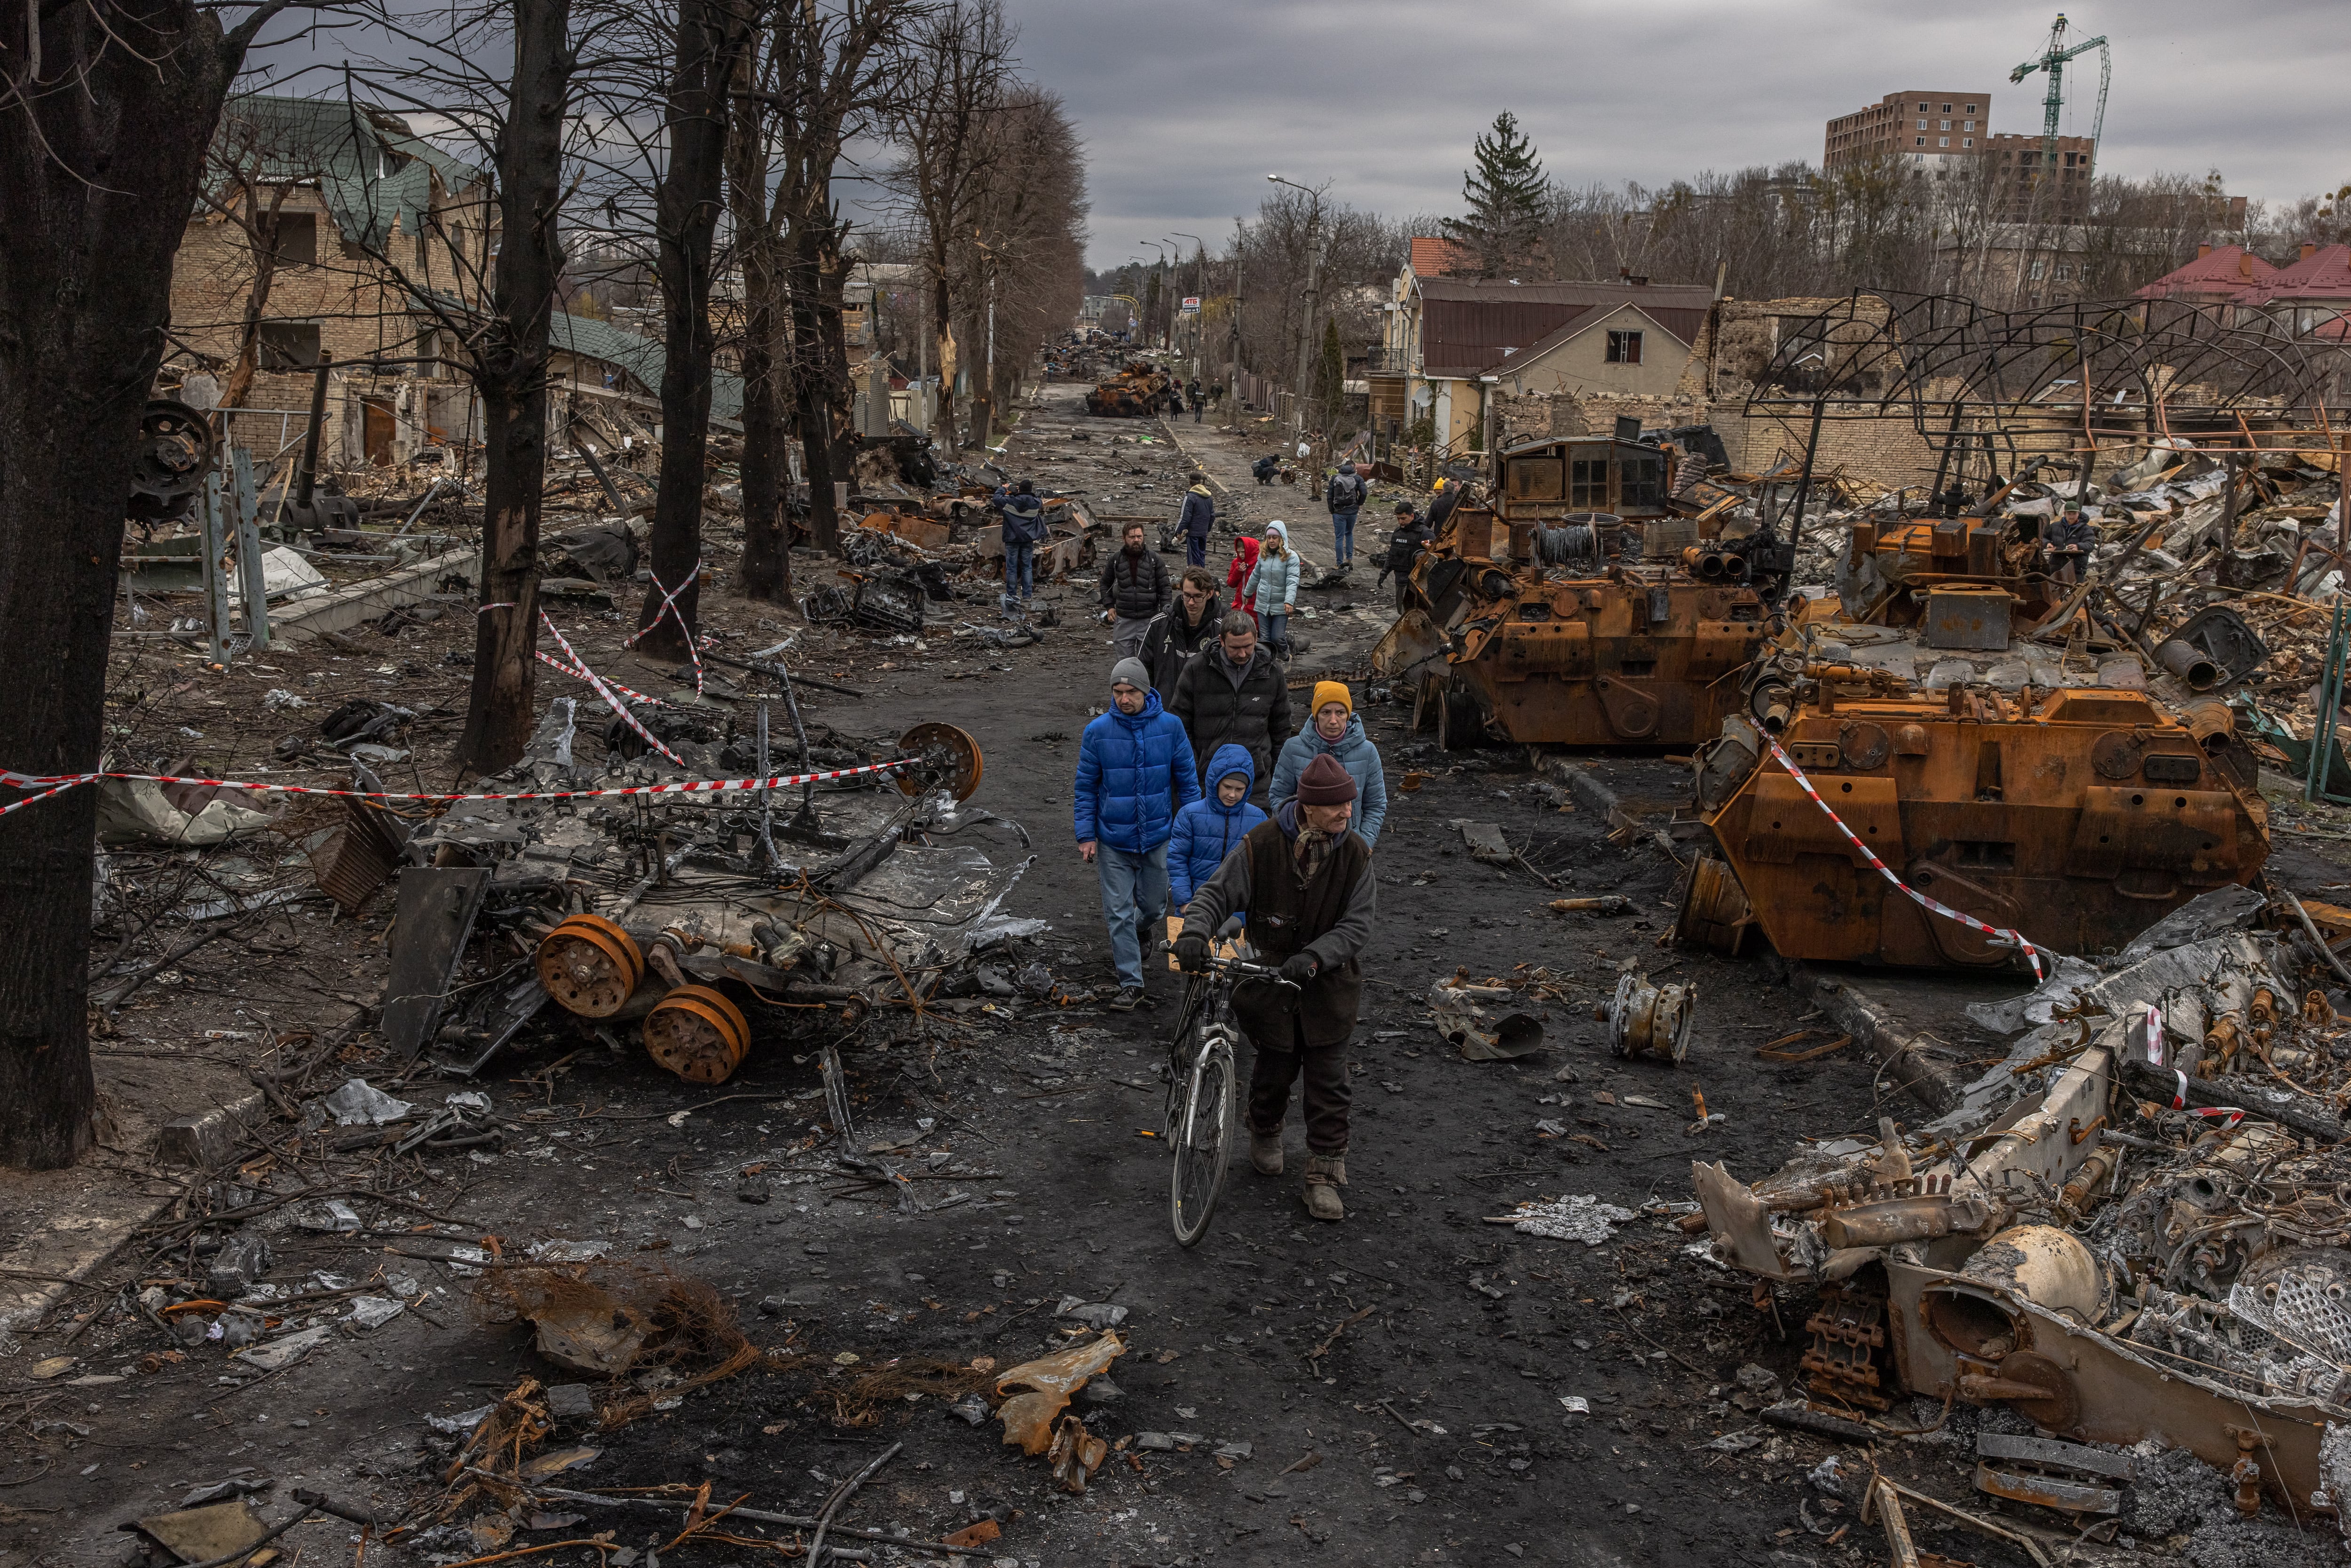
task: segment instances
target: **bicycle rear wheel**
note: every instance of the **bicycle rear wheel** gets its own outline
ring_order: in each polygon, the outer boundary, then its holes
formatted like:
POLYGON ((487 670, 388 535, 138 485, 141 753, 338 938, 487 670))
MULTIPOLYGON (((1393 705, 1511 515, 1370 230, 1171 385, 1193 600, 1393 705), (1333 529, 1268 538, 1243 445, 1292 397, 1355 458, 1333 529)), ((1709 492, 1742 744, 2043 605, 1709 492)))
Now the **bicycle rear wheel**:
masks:
POLYGON ((1201 1040, 1191 1071, 1186 1107, 1175 1140, 1175 1159, 1171 1185, 1170 1221, 1179 1245, 1191 1248, 1205 1234, 1226 1180, 1234 1115, 1234 1076, 1231 1051, 1221 1039, 1201 1040))

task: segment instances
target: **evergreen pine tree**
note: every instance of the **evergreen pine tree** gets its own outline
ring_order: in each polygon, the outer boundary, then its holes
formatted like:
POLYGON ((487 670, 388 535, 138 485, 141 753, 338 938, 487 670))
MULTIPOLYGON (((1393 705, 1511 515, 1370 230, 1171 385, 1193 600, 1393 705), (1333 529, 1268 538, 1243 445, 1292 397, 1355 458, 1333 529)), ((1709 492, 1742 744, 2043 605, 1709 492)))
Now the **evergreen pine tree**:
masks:
POLYGON ((1548 277, 1542 235, 1551 209, 1548 183, 1535 149, 1510 111, 1497 115, 1490 131, 1478 136, 1473 144, 1474 167, 1465 172, 1464 198, 1468 209, 1466 218, 1443 220, 1445 235, 1475 255, 1482 277, 1548 277))
POLYGON ((1337 434, 1337 420, 1343 405, 1345 357, 1335 318, 1326 319, 1314 371, 1314 397, 1322 409, 1322 428, 1334 438, 1337 434))

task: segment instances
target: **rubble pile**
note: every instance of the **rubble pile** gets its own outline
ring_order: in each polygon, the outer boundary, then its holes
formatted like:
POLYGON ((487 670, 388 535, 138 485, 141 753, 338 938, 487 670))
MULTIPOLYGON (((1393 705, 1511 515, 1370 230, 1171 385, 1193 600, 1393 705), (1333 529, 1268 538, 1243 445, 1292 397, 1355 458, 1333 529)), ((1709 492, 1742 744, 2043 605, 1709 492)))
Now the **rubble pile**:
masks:
MULTIPOLYGON (((1909 1129, 1886 1118, 1876 1139, 1825 1139, 1750 1186, 1719 1164, 1694 1166, 1708 1261, 1780 1284, 1818 1287, 1808 1393, 1766 1413, 1782 1426, 1867 1440, 1893 1430, 1892 1389, 2003 1416, 2057 1451, 2082 1443, 2140 1455, 2139 1487, 2153 1480, 2147 1458, 2180 1448, 2229 1476, 2241 1514, 2333 1512, 2351 1480, 2351 1023, 2336 1014, 2347 983, 2298 904, 2231 886, 2188 904, 2110 959, 2064 959, 2046 982, 2021 998, 1970 1008, 1976 1023, 2016 1038, 1940 1117, 1909 1129)), ((1996 1496, 2054 1503, 2074 1515, 2115 1514, 2121 1503, 2000 1483, 1997 1473, 1977 1482, 1996 1496)))

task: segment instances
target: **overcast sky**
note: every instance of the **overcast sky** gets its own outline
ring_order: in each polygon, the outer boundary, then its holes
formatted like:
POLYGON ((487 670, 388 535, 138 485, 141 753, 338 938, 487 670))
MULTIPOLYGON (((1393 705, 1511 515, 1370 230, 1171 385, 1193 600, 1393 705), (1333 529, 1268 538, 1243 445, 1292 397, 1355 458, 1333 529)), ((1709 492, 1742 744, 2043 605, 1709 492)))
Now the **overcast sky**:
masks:
MULTIPOLYGON (((1330 188, 1332 199, 1393 215, 1457 213, 1471 139, 1503 108, 1520 116, 1553 176, 1570 183, 1663 183, 1699 171, 1820 157, 1824 120, 1909 88, 1989 92, 1993 131, 2039 132, 2045 76, 2011 87, 2008 71, 2043 50, 2057 6, 2005 0, 1008 0, 1027 74, 1064 97, 1086 141, 1092 205, 1091 263, 1101 268, 1155 253, 1135 242, 1190 232, 1217 247, 1267 192, 1266 172, 1330 188)), ((2105 34, 2114 63, 2099 168, 2123 174, 2221 170, 2231 193, 2286 200, 2351 182, 2351 157, 2339 110, 2351 82, 2351 10, 2339 0, 2107 0, 2068 14, 2074 39, 2105 34)), ((2099 76, 2095 50, 2067 67, 2066 133, 2089 133, 2099 76)))

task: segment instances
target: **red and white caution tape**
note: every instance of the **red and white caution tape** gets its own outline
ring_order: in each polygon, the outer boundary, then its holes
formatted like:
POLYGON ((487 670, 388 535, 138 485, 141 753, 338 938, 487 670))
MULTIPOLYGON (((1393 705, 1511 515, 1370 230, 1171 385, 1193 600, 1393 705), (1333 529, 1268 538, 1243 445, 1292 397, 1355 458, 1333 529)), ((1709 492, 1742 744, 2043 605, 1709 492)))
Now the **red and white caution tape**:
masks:
POLYGON ((915 758, 904 758, 847 768, 761 779, 690 779, 653 784, 584 789, 540 791, 421 793, 333 789, 270 781, 156 775, 105 770, 69 775, 31 776, 0 768, 0 788, 40 790, 26 799, 0 806, 0 817, 73 788, 108 779, 237 789, 280 794, 434 803, 758 792, 864 777, 893 776, 914 765, 915 758))
POLYGON ((1991 926, 1970 915, 1951 908, 1910 887, 1894 873, 1859 837, 1841 820, 1771 736, 1763 737, 1772 755, 1864 859, 1888 882, 1929 913, 1949 919, 1976 931, 2013 943, 2024 953, 2038 981, 2046 976, 2036 946, 2014 930, 1991 926))
POLYGON ((664 619, 674 618, 679 625, 693 662, 696 695, 703 695, 704 672, 693 628, 688 625, 682 612, 675 608, 677 599, 697 580, 700 569, 698 564, 681 582, 676 590, 666 589, 657 573, 650 574, 653 586, 664 594, 663 602, 653 620, 624 641, 623 647, 633 647, 637 642, 656 629, 664 619))
POLYGON ((602 679, 596 675, 584 660, 574 650, 542 609, 538 618, 574 667, 571 671, 585 680, 618 716, 648 744, 674 764, 683 768, 684 762, 667 746, 651 734, 602 679))
POLYGON ((2176 1110, 2187 1110, 2190 1115, 2220 1121, 2222 1131, 2232 1130, 2245 1119, 2247 1113, 2241 1108, 2225 1106, 2189 1108, 2186 1097, 2189 1080, 2184 1071, 2173 1068, 2177 1086, 2168 1108, 2176 1110))
MULTIPOLYGON (((569 664, 539 650, 533 650, 537 659, 561 673, 585 682, 595 679, 584 667, 569 664)), ((668 706, 673 705, 635 691, 616 681, 608 680, 606 684, 633 702, 653 706, 668 706)))

